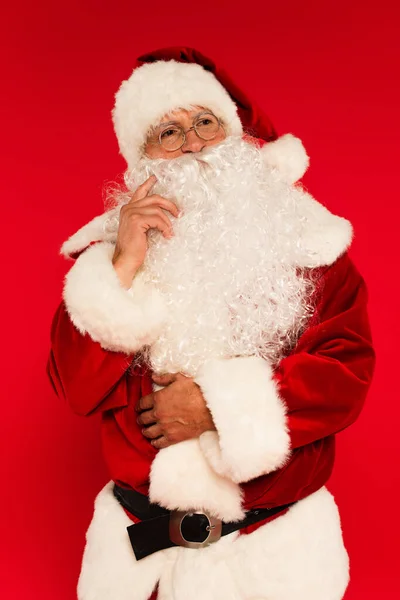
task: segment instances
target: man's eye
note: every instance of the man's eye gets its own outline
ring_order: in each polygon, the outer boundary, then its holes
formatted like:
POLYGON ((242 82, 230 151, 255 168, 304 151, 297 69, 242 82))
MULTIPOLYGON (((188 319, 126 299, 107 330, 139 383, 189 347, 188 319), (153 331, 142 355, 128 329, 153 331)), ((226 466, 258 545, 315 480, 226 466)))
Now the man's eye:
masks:
POLYGON ((197 123, 197 125, 204 126, 210 125, 212 122, 212 120, 208 118, 206 118, 199 120, 197 123))
POLYGON ((177 134, 177 130, 175 129, 167 129, 161 133, 161 138, 164 139, 172 136, 177 134))

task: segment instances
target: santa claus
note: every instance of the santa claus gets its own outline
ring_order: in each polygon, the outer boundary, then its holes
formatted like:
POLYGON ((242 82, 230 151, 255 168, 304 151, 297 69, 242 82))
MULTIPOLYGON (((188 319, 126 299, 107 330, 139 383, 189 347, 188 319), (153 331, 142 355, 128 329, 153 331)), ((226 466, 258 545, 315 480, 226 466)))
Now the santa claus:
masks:
POLYGON ((79 600, 147 600, 154 593, 161 600, 340 600, 349 581, 348 557, 343 542, 337 505, 325 486, 333 467, 335 434, 357 419, 373 373, 374 357, 368 321, 366 285, 347 253, 353 235, 350 222, 332 214, 297 184, 309 164, 301 142, 289 134, 278 139, 269 121, 210 60, 190 49, 167 49, 144 56, 116 94, 113 120, 121 152, 126 160, 125 189, 115 192, 112 206, 63 243, 62 254, 77 259, 66 277, 63 298, 54 318, 48 371, 56 391, 81 416, 102 412, 103 445, 112 480, 98 495, 87 539, 78 587, 79 600))

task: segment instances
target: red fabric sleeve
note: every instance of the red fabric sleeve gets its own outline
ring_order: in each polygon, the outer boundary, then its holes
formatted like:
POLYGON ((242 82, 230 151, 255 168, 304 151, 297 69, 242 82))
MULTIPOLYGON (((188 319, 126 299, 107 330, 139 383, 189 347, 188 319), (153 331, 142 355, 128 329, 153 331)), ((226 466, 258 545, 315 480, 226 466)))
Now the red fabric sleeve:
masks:
POLYGON ((84 416, 97 412, 122 407, 128 405, 125 373, 132 362, 133 356, 120 352, 113 352, 103 349, 98 342, 94 342, 88 334, 82 335, 71 322, 64 303, 60 303, 53 319, 51 331, 51 350, 47 365, 47 372, 56 394, 68 402, 74 412, 84 416))
POLYGON ((367 311, 367 290, 364 280, 346 253, 327 269, 318 281, 316 292, 317 306, 308 328, 300 338, 293 353, 282 360, 278 366, 275 375, 280 393, 288 408, 288 424, 292 448, 300 447, 340 431, 354 422, 361 410, 373 375, 375 360, 367 311))

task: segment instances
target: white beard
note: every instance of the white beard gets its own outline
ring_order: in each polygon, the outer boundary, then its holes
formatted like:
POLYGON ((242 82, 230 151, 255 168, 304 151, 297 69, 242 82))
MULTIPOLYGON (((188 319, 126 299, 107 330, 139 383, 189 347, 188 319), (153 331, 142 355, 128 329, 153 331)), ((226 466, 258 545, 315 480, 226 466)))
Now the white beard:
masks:
POLYGON ((188 155, 172 160, 157 160, 143 159, 138 169, 126 175, 127 188, 135 188, 154 172, 158 180, 152 191, 173 200, 184 214, 177 219, 172 218, 175 237, 166 240, 156 229, 148 233, 149 247, 140 275, 163 293, 168 310, 168 320, 160 337, 151 347, 143 350, 143 354, 155 372, 181 372, 194 377, 200 366, 212 358, 257 355, 274 363, 293 345, 304 328, 313 308, 310 301, 313 284, 302 269, 296 268, 296 258, 299 246, 298 241, 303 223, 296 201, 297 190, 281 181, 276 173, 266 167, 257 148, 239 139, 232 137, 198 155, 188 155))

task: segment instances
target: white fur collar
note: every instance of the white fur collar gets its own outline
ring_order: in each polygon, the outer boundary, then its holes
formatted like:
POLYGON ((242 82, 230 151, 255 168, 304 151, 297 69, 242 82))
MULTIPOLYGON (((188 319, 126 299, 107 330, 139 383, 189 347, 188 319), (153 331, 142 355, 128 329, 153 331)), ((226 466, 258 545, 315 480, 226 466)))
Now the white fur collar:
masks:
MULTIPOLYGON (((351 243, 353 235, 352 227, 349 221, 333 214, 325 207, 313 198, 310 194, 303 192, 297 196, 296 201, 300 206, 300 213, 305 222, 302 237, 298 241, 303 253, 297 257, 297 266, 310 268, 330 265, 342 254, 347 250, 351 243)), ((273 142, 265 144, 261 149, 261 153, 266 166, 270 169, 274 175, 289 185, 293 185, 303 176, 309 165, 309 158, 301 140, 291 134, 285 134, 273 142)), ((67 257, 73 257, 94 242, 103 241, 115 243, 118 224, 118 217, 119 207, 96 217, 70 237, 61 247, 61 254, 67 257)))
MULTIPOLYGON (((307 219, 307 227, 304 232, 303 239, 299 241, 304 249, 304 260, 299 259, 298 266, 303 267, 310 267, 328 266, 347 250, 351 243, 353 235, 353 230, 349 221, 332 213, 308 194, 301 196, 304 206, 304 213, 307 219)), ((117 222, 119 207, 96 217, 65 241, 61 248, 60 253, 66 257, 74 257, 93 243, 103 241, 115 243, 117 235, 117 222)))

